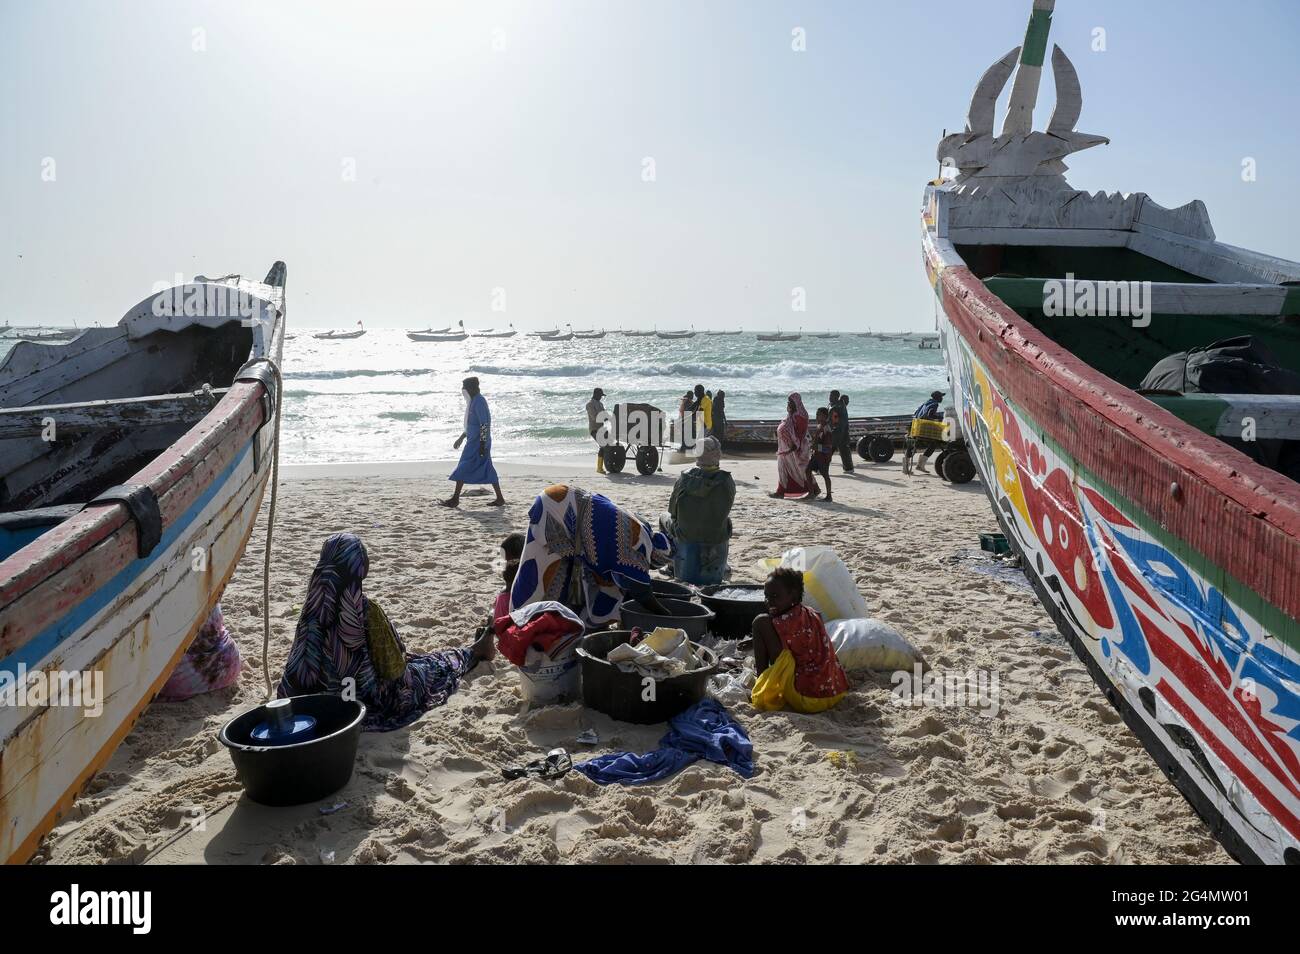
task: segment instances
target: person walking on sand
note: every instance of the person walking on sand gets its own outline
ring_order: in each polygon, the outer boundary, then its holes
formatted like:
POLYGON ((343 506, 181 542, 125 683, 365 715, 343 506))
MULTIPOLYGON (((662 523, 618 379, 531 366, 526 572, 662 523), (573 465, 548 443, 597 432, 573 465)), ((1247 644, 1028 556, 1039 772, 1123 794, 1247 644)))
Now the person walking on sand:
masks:
POLYGON ((605 443, 604 437, 605 423, 605 410, 602 400, 605 393, 602 388, 596 387, 593 391, 592 399, 587 402, 585 407, 588 419, 588 426, 589 432, 597 445, 597 459, 596 468, 598 474, 606 474, 603 454, 605 443))
POLYGON ((777 490, 769 495, 774 498, 805 495, 808 489, 805 483, 807 467, 811 456, 811 444, 808 432, 809 418, 799 393, 793 391, 788 397, 787 416, 777 428, 777 465, 778 485, 777 490))
MULTIPOLYGON (((930 398, 916 409, 912 419, 943 421, 943 415, 939 406, 946 392, 936 390, 932 392, 930 398)), ((916 465, 917 473, 928 473, 926 463, 938 445, 934 441, 922 440, 921 445, 924 450, 916 465)), ((912 457, 918 446, 917 439, 910 436, 906 440, 903 473, 908 475, 912 474, 912 457)))
POLYGON ((497 496, 487 506, 503 506, 506 502, 502 494, 497 473, 491 459, 491 416, 486 400, 479 391, 479 378, 469 377, 463 380, 463 394, 467 402, 464 430, 453 446, 458 449, 465 444, 458 464, 448 479, 457 482, 452 497, 439 501, 442 506, 458 507, 464 484, 491 484, 497 496))

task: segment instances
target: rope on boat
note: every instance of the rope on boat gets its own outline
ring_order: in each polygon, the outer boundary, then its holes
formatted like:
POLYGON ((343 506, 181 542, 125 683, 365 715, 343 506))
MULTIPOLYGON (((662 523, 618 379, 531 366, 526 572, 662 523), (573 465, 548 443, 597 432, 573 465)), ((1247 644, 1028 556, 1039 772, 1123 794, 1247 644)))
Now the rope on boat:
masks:
POLYGON ((279 443, 283 396, 284 392, 281 373, 277 363, 268 357, 264 359, 271 368, 276 382, 275 421, 272 447, 273 451, 270 500, 264 551, 263 602, 263 665, 267 701, 274 697, 274 692, 270 675, 269 652, 270 631, 269 610, 269 585, 272 538, 275 516, 278 487, 278 473, 280 456, 279 443))
POLYGON ((274 689, 271 681, 269 659, 270 626, 269 611, 269 584, 272 540, 278 490, 279 450, 280 428, 284 388, 281 372, 277 362, 268 355, 249 360, 240 370, 240 374, 252 364, 263 363, 269 366, 275 381, 275 393, 272 397, 275 418, 271 451, 272 455, 271 492, 264 550, 263 585, 263 663, 267 701, 274 697, 274 689))

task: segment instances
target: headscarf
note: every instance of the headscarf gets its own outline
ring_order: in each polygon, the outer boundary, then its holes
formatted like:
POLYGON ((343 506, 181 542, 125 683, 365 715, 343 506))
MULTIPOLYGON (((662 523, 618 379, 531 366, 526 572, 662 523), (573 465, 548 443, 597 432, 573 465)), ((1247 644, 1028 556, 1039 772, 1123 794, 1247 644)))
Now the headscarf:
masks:
POLYGON ((698 459, 698 466, 707 469, 716 469, 720 466, 721 456, 721 444, 715 437, 709 436, 703 439, 701 452, 698 459))

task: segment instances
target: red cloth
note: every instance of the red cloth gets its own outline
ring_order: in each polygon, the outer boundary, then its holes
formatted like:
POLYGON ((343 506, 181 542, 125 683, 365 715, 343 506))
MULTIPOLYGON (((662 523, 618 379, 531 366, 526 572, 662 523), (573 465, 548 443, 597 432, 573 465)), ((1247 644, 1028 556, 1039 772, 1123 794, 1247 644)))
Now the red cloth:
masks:
POLYGON ((772 617, 772 623, 785 649, 789 650, 794 659, 796 670, 794 685, 799 694, 812 698, 826 698, 848 691, 848 682, 835 654, 833 646, 820 615, 803 604, 797 604, 784 614, 772 617))
POLYGON ((557 642, 581 630, 582 626, 556 612, 543 612, 531 619, 528 623, 521 627, 511 623, 506 632, 498 637, 498 647, 502 655, 518 666, 523 666, 528 648, 533 646, 545 653, 557 642))
POLYGON ((494 632, 499 638, 509 629, 512 624, 509 614, 510 590, 506 589, 498 594, 494 602, 493 610, 494 632))

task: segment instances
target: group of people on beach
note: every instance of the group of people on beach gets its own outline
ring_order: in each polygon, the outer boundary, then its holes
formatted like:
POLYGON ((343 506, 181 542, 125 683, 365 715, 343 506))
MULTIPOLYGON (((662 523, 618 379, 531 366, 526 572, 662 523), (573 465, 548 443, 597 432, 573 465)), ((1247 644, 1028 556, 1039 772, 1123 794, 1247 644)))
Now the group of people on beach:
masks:
POLYGON ((816 409, 815 419, 811 420, 799 392, 793 392, 788 395, 786 416, 777 428, 778 487, 769 495, 775 498, 796 498, 817 499, 822 493, 815 476, 820 474, 825 482, 824 501, 833 502, 830 474, 830 467, 834 454, 838 451, 844 473, 854 473, 849 428, 848 395, 832 389, 828 397, 828 405, 816 409))
MULTIPOLYGON (((362 592, 370 565, 365 545, 352 533, 337 533, 326 539, 308 585, 295 636, 278 690, 280 696, 349 690, 368 707, 363 728, 374 732, 402 728, 447 700, 468 673, 518 636, 522 609, 549 617, 553 607, 589 630, 617 623, 622 600, 633 595, 651 612, 664 612, 651 588, 650 570, 671 564, 675 579, 697 585, 720 583, 726 574, 736 486, 731 474, 721 468, 721 439, 725 429, 725 393, 712 395, 699 384, 682 400, 681 413, 700 416, 705 430, 695 465, 678 475, 657 528, 606 497, 572 485, 549 486, 531 505, 525 530, 511 532, 501 543, 503 589, 496 595, 485 625, 460 649, 426 653, 411 653, 381 606, 362 592)), ((757 616, 751 632, 757 678, 751 700, 757 709, 787 708, 817 713, 839 702, 848 688, 820 615, 802 604, 802 574, 784 567, 773 572, 763 587, 768 612, 757 616)), ((831 500, 830 462, 838 449, 845 472, 853 472, 848 446, 848 397, 834 390, 812 424, 798 392, 789 394, 786 417, 778 428, 778 490, 773 496, 818 496, 817 473, 826 481, 825 500, 831 500)), ((490 484, 497 494, 488 506, 505 504, 491 456, 491 417, 476 377, 462 381, 466 407, 463 430, 455 444, 462 454, 450 477, 457 487, 443 505, 457 507, 464 484, 490 484)), ((238 657, 217 608, 206 626, 205 663, 180 666, 162 696, 176 699, 229 684, 238 676, 238 657)), ((602 421, 604 391, 597 387, 586 409, 594 438, 602 421)), ((524 629, 525 639, 542 630, 524 629)))

